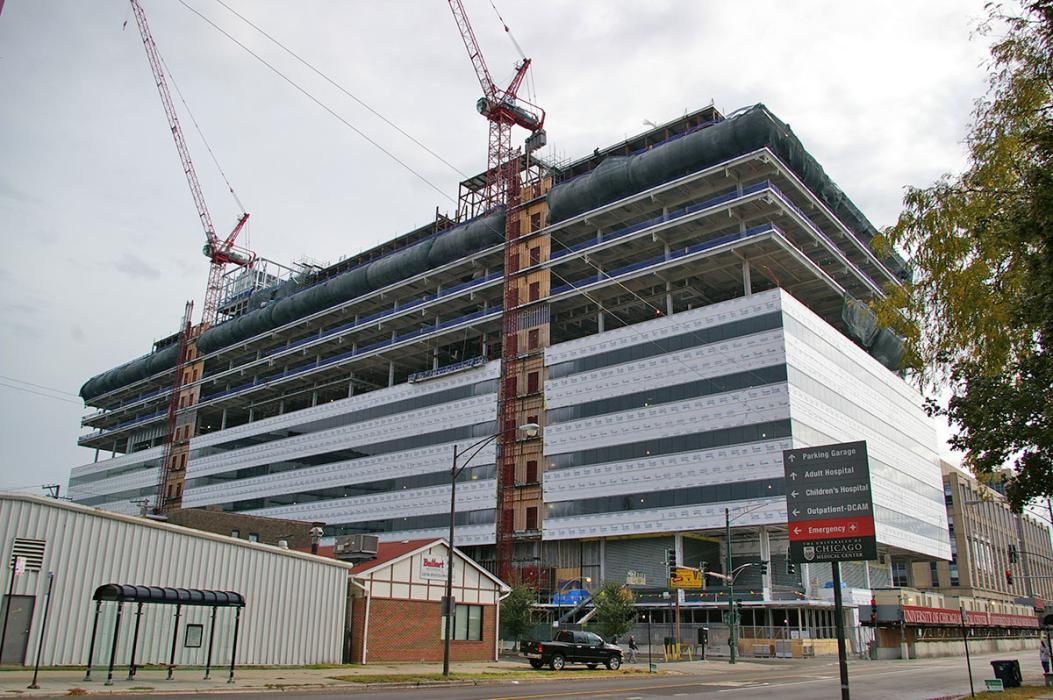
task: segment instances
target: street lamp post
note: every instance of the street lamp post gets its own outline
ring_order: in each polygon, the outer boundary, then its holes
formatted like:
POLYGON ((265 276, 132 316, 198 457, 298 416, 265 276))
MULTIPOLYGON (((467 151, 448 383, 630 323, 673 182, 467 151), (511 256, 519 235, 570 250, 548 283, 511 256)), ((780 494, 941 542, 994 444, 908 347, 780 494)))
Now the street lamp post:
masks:
POLYGON ((737 660, 737 627, 735 618, 734 597, 734 578, 731 574, 732 568, 732 545, 730 523, 730 509, 725 507, 726 564, 725 570, 729 576, 728 583, 729 590, 728 611, 729 639, 729 664, 735 664, 737 660))
MULTIPOLYGON (((452 592, 456 503, 456 485, 457 479, 473 458, 487 445, 498 437, 501 433, 496 433, 474 443, 460 452, 456 443, 453 450, 453 463, 451 469, 451 492, 449 526, 447 573, 444 599, 442 605, 445 616, 445 633, 443 657, 443 677, 449 677, 450 642, 452 637, 455 609, 452 592), (458 463, 462 456, 470 452, 460 465, 458 463)), ((516 428, 527 437, 535 437, 541 428, 537 423, 527 423, 516 428)))
MULTIPOLYGON (((726 552, 725 563, 726 579, 729 589, 728 612, 729 638, 729 663, 733 664, 737 663, 737 627, 736 612, 734 602, 734 580, 737 573, 752 564, 745 564, 733 573, 732 568, 732 545, 730 524, 733 520, 730 516, 730 508, 725 508, 725 524, 726 552)), ((771 504, 763 502, 736 515, 736 519, 753 511, 771 504)))
POLYGON ((648 673, 654 673, 654 667, 652 659, 652 629, 653 607, 648 613, 648 667, 649 665, 648 673))

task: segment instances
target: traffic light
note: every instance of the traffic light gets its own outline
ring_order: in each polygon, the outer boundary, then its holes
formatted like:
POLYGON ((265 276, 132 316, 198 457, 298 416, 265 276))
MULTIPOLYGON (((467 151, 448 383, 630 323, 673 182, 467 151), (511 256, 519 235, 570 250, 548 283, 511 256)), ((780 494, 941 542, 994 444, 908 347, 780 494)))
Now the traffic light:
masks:
POLYGON ((676 572, 677 566, 675 549, 665 549, 665 559, 669 578, 673 578, 676 572))
POLYGON ((877 609, 876 600, 873 596, 870 603, 870 621, 872 625, 876 624, 877 620, 877 609))
POLYGON ((1011 569, 1006 568, 1005 573, 1005 578, 1007 586, 1013 586, 1013 575, 1011 569))
POLYGON ((1008 544, 1008 559, 1011 564, 1019 561, 1018 551, 1015 544, 1008 544))
POLYGON ((796 563, 792 561, 786 560, 786 574, 790 576, 794 576, 797 572, 796 567, 796 563))
POLYGON ((766 560, 764 560, 759 563, 760 569, 760 573, 763 577, 763 575, 767 575, 768 571, 768 566, 769 562, 766 560))

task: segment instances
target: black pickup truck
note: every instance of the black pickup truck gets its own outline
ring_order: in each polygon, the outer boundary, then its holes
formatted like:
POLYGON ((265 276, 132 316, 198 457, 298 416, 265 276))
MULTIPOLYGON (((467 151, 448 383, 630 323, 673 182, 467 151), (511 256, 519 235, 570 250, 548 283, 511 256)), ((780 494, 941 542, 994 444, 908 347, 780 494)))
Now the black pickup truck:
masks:
POLYGON ((617 670, 622 664, 622 651, 618 646, 606 643, 595 633, 571 630, 561 630, 552 641, 539 642, 535 641, 522 641, 520 650, 535 670, 547 665, 553 670, 562 670, 567 663, 584 663, 591 669, 603 664, 610 670, 617 670))

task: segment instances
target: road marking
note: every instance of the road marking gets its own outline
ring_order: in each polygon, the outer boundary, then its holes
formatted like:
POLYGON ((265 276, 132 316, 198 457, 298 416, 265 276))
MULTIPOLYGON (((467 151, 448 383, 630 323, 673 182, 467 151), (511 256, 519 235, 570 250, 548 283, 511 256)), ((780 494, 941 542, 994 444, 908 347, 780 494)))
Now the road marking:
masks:
MULTIPOLYGON (((525 695, 505 696, 496 696, 489 700, 530 700, 536 698, 564 697, 580 696, 604 697, 639 690, 639 688, 618 688, 609 690, 597 689, 585 691, 542 693, 525 695)), ((682 688, 690 688, 702 685, 714 685, 700 679, 694 682, 670 684, 652 685, 647 686, 646 690, 682 688)))

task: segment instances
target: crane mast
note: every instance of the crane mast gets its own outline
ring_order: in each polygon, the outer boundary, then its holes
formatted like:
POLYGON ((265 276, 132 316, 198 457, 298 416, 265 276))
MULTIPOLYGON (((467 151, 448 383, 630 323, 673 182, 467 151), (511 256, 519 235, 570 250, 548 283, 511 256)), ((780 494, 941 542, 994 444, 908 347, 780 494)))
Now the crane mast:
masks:
POLYGON ((214 324, 218 317, 218 307, 224 270, 227 263, 250 268, 257 258, 251 251, 236 246, 235 241, 249 218, 249 213, 243 213, 231 233, 224 239, 220 239, 216 233, 182 130, 166 80, 163 66, 142 7, 139 0, 130 0, 131 5, 143 42, 156 86, 161 98, 169 126, 206 239, 203 252, 210 260, 210 271, 202 313, 202 324, 206 326, 214 324))
POLYGON ((181 498, 182 485, 181 480, 174 484, 170 482, 173 474, 185 466, 185 456, 188 451, 190 429, 177 426, 178 413, 186 399, 184 392, 186 366, 193 352, 192 341, 194 334, 191 320, 193 307, 193 301, 187 301, 177 341, 177 352, 174 379, 166 415, 166 439, 160 466, 157 492, 153 512, 160 515, 166 512, 167 506, 181 498))

